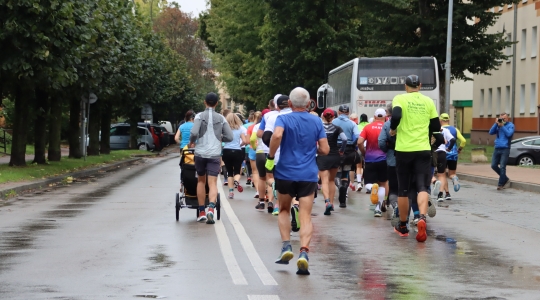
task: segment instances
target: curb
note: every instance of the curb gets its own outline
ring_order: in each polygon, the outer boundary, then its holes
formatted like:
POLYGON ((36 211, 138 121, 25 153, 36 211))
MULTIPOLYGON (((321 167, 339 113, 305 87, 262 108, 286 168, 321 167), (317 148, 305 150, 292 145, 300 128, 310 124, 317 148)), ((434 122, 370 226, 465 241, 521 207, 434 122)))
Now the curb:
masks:
MULTIPOLYGON (((460 180, 470 181, 490 185, 496 187, 498 183, 498 179, 487 177, 473 175, 460 173, 458 172, 457 174, 460 180)), ((514 181, 510 181, 508 188, 512 188, 528 192, 540 193, 540 185, 531 183, 519 182, 514 181)))
POLYGON ((90 176, 96 174, 101 171, 108 171, 129 165, 133 164, 133 163, 141 160, 144 158, 134 158, 112 163, 107 165, 65 174, 45 179, 24 184, 14 187, 2 189, 0 191, 0 199, 4 200, 8 199, 7 195, 14 193, 18 195, 31 190, 41 189, 55 183, 62 182, 67 176, 71 176, 75 178, 80 177, 90 176))

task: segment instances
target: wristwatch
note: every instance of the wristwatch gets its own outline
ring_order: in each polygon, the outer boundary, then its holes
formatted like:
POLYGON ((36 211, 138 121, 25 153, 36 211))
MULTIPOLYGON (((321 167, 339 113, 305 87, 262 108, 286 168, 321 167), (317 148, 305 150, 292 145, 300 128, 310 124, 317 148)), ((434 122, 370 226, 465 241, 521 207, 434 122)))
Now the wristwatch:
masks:
POLYGON ((272 157, 269 155, 268 154, 267 159, 274 160, 274 157, 272 157))

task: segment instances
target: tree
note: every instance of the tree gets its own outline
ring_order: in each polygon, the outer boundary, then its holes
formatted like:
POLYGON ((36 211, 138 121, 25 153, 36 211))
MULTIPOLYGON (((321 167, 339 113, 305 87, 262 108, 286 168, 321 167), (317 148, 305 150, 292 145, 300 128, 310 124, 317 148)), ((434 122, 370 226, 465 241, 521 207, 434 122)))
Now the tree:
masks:
MULTIPOLYGON (((366 32, 367 43, 362 51, 368 56, 434 56, 440 64, 446 61, 446 46, 448 11, 448 1, 428 0, 411 1, 399 0, 390 1, 384 0, 364 2, 364 22, 369 28, 366 32)), ((452 79, 465 80, 471 80, 465 74, 466 70, 474 74, 484 74, 489 75, 489 71, 498 67, 507 56, 502 51, 512 43, 506 42, 503 33, 490 34, 486 33, 486 29, 494 24, 500 13, 491 12, 491 8, 514 2, 514 0, 474 0, 470 1, 456 0, 453 7, 452 66, 451 70, 452 79)), ((445 81, 444 72, 439 70, 441 108, 444 112, 445 100, 445 81)))

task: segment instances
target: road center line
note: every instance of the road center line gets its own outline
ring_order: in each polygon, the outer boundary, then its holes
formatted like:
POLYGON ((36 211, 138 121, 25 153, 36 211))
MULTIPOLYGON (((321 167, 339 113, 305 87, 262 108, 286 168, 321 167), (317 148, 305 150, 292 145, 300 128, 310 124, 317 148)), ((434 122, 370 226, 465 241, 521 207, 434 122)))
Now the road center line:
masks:
POLYGON ((216 222, 214 225, 215 230, 218 240, 221 251, 223 257, 229 272, 235 285, 248 285, 247 281, 242 272, 234 255, 228 235, 222 222, 216 222))
POLYGON ((221 197, 221 205, 227 215, 229 220, 232 224, 244 250, 246 253, 254 269, 264 285, 279 285, 271 275, 258 254, 251 240, 247 234, 243 226, 234 212, 231 205, 227 199, 220 179, 218 175, 218 187, 219 191, 223 197, 221 197))

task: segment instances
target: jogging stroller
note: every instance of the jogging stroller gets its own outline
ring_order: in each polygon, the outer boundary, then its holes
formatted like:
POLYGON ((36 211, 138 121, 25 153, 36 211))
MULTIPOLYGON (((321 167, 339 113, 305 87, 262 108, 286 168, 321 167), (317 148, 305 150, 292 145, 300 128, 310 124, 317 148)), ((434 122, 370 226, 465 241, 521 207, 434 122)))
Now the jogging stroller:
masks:
MULTIPOLYGON (((181 149, 182 154, 179 165, 181 170, 180 181, 180 189, 179 193, 176 193, 176 203, 175 207, 176 215, 176 221, 179 221, 179 211, 183 208, 190 208, 196 210, 196 216, 199 217, 199 212, 198 207, 199 207, 197 195, 197 179, 194 158, 194 149, 181 149)), ((217 220, 220 220, 220 210, 221 206, 220 195, 218 192, 215 209, 217 216, 217 220)), ((208 191, 209 193, 208 181, 206 181, 206 186, 205 207, 208 207, 209 202, 208 191)))

